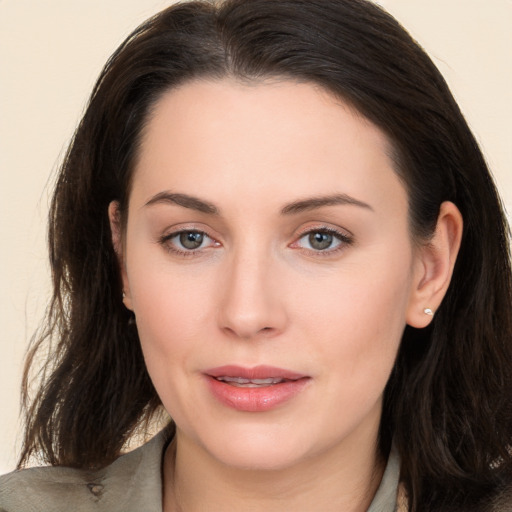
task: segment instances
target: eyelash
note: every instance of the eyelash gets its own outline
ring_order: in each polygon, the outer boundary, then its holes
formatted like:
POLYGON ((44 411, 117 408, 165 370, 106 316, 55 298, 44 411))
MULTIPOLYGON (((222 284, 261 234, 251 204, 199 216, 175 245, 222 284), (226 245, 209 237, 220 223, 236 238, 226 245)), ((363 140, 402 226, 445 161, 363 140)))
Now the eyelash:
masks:
POLYGON ((191 257, 199 255, 199 253, 207 247, 202 247, 195 249, 191 249, 187 250, 178 248, 175 244, 172 243, 172 240, 178 237, 183 234, 194 234, 201 235, 213 242, 212 246, 220 246, 220 243, 213 238, 208 235, 205 231, 194 229, 182 229, 166 235, 165 235, 160 238, 159 242, 168 252, 173 253, 179 256, 186 257, 191 257))
POLYGON ((313 234, 326 234, 331 235, 339 241, 338 245, 333 248, 328 248, 324 250, 319 250, 297 247, 311 254, 312 252, 315 256, 326 257, 332 256, 345 249, 349 246, 353 244, 353 238, 349 235, 334 228, 325 226, 319 226, 321 227, 308 228, 300 234, 296 242, 291 243, 291 247, 296 247, 299 242, 305 238, 313 234))
MULTIPOLYGON (((308 229, 302 232, 295 241, 288 247, 297 248, 316 256, 325 257, 331 256, 353 244, 353 238, 347 234, 330 227, 323 226, 308 229), (327 248, 324 250, 318 250, 301 247, 298 245, 300 241, 313 234, 326 234, 331 235, 338 240, 338 244, 333 249, 327 248)), ((182 229, 163 236, 159 239, 159 243, 169 252, 184 257, 189 257, 198 256, 205 248, 218 246, 222 245, 204 231, 195 229, 182 229), (206 238, 211 240, 211 244, 205 247, 200 247, 196 249, 180 249, 171 241, 183 234, 190 234, 201 235, 206 238)))

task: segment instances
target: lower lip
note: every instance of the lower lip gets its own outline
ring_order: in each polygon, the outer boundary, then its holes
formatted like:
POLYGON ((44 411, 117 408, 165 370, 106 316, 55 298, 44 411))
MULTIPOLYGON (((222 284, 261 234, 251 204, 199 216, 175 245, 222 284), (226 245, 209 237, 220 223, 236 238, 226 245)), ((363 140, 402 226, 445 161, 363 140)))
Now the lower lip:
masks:
POLYGON ((270 410, 288 401, 303 390, 310 379, 306 377, 297 380, 287 381, 277 384, 261 387, 237 387, 218 380, 208 375, 207 380, 212 393, 221 403, 239 411, 254 412, 262 412, 270 410))

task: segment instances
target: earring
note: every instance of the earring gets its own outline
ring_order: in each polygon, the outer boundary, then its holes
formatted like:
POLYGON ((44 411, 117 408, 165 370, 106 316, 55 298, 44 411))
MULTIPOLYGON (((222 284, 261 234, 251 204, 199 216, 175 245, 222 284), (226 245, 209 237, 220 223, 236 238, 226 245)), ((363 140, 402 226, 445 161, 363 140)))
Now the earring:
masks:
POLYGON ((431 316, 433 316, 434 313, 433 313, 432 309, 428 308, 425 308, 424 311, 425 314, 431 316))
POLYGON ((126 294, 124 290, 122 293, 122 298, 125 299, 126 298, 126 294))

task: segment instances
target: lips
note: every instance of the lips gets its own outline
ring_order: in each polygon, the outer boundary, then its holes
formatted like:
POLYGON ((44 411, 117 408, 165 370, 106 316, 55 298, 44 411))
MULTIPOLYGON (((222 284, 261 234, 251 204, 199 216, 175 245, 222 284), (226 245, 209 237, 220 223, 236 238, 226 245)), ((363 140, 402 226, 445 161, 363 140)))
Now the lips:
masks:
POLYGON ((223 376, 219 377, 216 377, 217 380, 223 382, 239 387, 266 387, 272 385, 281 383, 286 381, 286 379, 278 378, 254 379, 249 379, 238 377, 223 376))
POLYGON ((275 408, 291 399, 303 390, 310 379, 308 376, 277 367, 261 366, 250 368, 231 365, 209 369, 204 373, 210 390, 216 399, 226 406, 240 411, 251 412, 263 412, 275 408))

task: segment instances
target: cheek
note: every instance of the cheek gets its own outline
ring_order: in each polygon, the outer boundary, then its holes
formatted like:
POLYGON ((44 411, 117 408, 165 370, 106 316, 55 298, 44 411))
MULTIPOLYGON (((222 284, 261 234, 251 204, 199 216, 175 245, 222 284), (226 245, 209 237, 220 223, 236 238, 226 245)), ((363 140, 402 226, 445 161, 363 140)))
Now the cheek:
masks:
POLYGON ((190 353, 198 348, 193 341, 201 338, 199 334, 212 316, 212 279, 209 272, 198 272, 196 266, 183 265, 181 266, 171 265, 167 256, 163 251, 158 250, 152 245, 141 243, 134 237, 127 266, 127 273, 133 310, 135 314, 139 336, 150 375, 154 380, 159 378, 158 373, 166 373, 171 365, 176 368, 185 368, 190 353))
POLYGON ((394 262, 389 258, 386 264, 374 262, 372 266, 351 266, 317 288, 311 289, 307 297, 302 298, 300 318, 304 319, 300 328, 308 339, 315 340, 309 347, 309 358, 329 363, 333 371, 327 373, 326 377, 338 384, 326 387, 334 393, 342 393, 362 399, 364 390, 368 391, 370 401, 382 392, 393 366, 404 329, 411 279, 403 270, 410 262, 405 260, 394 262))
POLYGON ((170 274, 163 269, 159 272, 157 266, 142 276, 134 276, 131 281, 133 289, 133 302, 139 336, 147 370, 155 388, 166 410, 180 424, 186 425, 190 420, 191 411, 188 404, 197 402, 193 393, 194 387, 190 387, 190 376, 197 367, 197 357, 206 350, 205 344, 197 341, 205 339, 206 324, 211 316, 211 307, 207 302, 208 294, 205 289, 207 285, 203 278, 201 283, 196 278, 180 279, 179 273, 170 274))
POLYGON ((191 278, 183 280, 177 276, 155 271, 147 274, 140 280, 134 280, 133 293, 133 304, 142 343, 154 345, 156 349, 166 351, 175 349, 181 345, 187 346, 205 326, 211 311, 207 282, 191 278))

